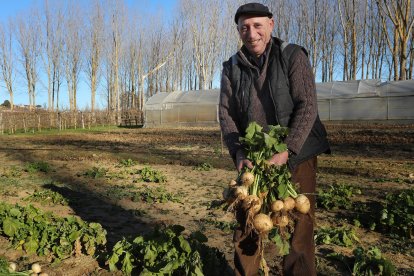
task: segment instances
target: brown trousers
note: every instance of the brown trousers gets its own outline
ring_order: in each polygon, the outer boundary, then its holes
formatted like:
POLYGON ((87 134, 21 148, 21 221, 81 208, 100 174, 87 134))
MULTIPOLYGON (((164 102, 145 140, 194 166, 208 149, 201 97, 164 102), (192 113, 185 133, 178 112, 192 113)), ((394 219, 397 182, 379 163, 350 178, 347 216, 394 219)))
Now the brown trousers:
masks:
MULTIPOLYGON (((315 259, 315 251, 313 229, 315 206, 315 197, 317 157, 315 157, 298 165, 292 173, 292 179, 294 183, 300 183, 300 193, 306 193, 311 203, 311 207, 310 216, 295 213, 298 217, 295 225, 295 229, 291 241, 290 253, 284 257, 281 265, 283 272, 270 271, 270 275, 316 276, 315 259)), ((259 250, 260 238, 252 232, 245 236, 240 228, 235 230, 233 241, 235 248, 235 254, 234 258, 235 266, 235 275, 241 275, 246 276, 259 275, 260 262, 261 258, 259 250)), ((272 255, 276 255, 276 252, 270 252, 271 255, 265 250, 265 259, 274 257, 272 255)))

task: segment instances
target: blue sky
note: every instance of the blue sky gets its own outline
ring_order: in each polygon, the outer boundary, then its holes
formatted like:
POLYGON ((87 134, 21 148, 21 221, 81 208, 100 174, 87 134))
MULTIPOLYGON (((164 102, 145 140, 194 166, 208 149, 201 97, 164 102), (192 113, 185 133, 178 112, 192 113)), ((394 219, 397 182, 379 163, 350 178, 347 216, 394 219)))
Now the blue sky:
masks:
MULTIPOLYGON (((154 14, 158 15, 163 14, 162 18, 168 20, 168 14, 176 7, 178 0, 127 0, 125 1, 132 11, 136 10, 140 14, 154 14)), ((33 5, 37 6, 43 3, 43 0, 0 0, 0 21, 7 22, 9 18, 14 18, 20 13, 29 10, 33 5)), ((17 104, 27 104, 28 102, 27 88, 23 76, 18 73, 17 78, 14 84, 15 88, 14 103, 17 104)), ((77 98, 78 108, 82 109, 90 105, 90 89, 82 74, 78 87, 78 93, 77 98)), ((36 89, 37 90, 36 101, 36 105, 43 105, 47 104, 47 90, 45 86, 39 83, 38 82, 36 89)), ((0 79, 0 104, 9 99, 9 95, 2 81, 0 79)), ((68 108, 68 97, 66 93, 66 87, 62 87, 63 93, 60 95, 59 106, 68 108)), ((96 102, 98 108, 102 108, 106 105, 105 100, 102 96, 97 96, 96 102)), ((62 1, 60 0, 48 0, 51 1, 62 1)), ((84 0, 76 0, 80 2, 84 0)))

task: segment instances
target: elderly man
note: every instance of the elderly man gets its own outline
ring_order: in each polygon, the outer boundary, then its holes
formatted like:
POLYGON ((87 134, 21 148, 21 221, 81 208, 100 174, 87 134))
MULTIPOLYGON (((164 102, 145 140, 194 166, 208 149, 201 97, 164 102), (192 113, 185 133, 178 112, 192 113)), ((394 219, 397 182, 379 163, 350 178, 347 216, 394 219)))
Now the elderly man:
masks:
MULTIPOLYGON (((284 275, 316 275, 313 235, 313 216, 314 218, 317 155, 330 152, 325 129, 318 116, 314 77, 305 49, 297 45, 287 43, 271 35, 274 25, 272 14, 266 6, 258 3, 249 3, 239 7, 235 15, 235 20, 240 37, 243 43, 242 48, 227 61, 223 63, 219 112, 221 129, 226 144, 239 172, 245 166, 251 168, 252 164, 245 156, 239 137, 243 136, 249 123, 255 121, 266 130, 269 125, 281 125, 289 128, 289 134, 285 140, 288 150, 274 155, 268 162, 276 166, 287 163, 292 173, 292 180, 300 185, 300 192, 307 194, 311 202, 311 216, 299 215, 292 238, 290 251, 281 264, 284 275)), ((234 235, 235 255, 235 275, 258 275, 260 267, 259 237, 254 233, 245 233, 242 228, 236 230, 234 235)))

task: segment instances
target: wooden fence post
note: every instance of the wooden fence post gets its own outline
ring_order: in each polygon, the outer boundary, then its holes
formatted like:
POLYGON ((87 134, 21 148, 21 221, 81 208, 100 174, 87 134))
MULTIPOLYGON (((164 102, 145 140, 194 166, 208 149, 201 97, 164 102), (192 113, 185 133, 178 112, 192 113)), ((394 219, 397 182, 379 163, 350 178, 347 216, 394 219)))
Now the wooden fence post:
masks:
POLYGON ((26 133, 27 132, 26 119, 24 115, 23 116, 23 124, 24 132, 26 133))
POLYGON ((88 115, 88 128, 90 131, 91 127, 91 122, 92 124, 91 119, 92 113, 89 112, 88 115))
POLYGON ((0 114, 0 131, 3 136, 4 133, 3 118, 3 114, 1 111, 0 114))
POLYGON ((41 118, 40 114, 37 114, 38 120, 38 131, 41 132, 41 118))
POLYGON ((62 129, 62 121, 61 114, 62 113, 58 112, 58 117, 59 131, 63 130, 62 129))
POLYGON ((83 112, 81 112, 81 119, 82 129, 85 129, 84 118, 83 112))

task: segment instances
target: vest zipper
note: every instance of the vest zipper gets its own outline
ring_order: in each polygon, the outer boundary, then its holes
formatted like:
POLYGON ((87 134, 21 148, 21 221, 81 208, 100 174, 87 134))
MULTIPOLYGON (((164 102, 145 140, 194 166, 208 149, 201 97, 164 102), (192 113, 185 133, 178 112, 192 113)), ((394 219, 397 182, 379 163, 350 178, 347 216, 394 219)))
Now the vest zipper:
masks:
POLYGON ((271 86, 271 82, 269 80, 268 85, 269 83, 269 89, 270 97, 273 103, 274 107, 276 120, 277 124, 281 125, 280 124, 280 120, 279 122, 278 114, 275 101, 274 102, 273 91, 271 86))

